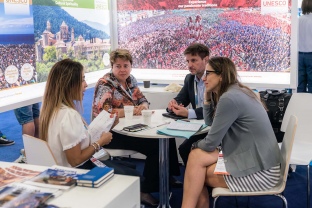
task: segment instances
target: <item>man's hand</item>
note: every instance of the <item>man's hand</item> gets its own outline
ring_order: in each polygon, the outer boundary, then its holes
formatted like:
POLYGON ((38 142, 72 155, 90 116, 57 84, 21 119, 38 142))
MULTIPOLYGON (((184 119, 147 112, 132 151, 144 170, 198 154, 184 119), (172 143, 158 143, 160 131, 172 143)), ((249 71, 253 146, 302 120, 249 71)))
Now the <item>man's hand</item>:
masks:
POLYGON ((173 105, 172 106, 172 110, 175 114, 179 116, 188 117, 188 109, 183 106, 182 104, 178 105, 179 104, 175 104, 173 105))
POLYGON ((171 111, 172 111, 172 106, 174 105, 178 105, 177 101, 174 99, 173 99, 169 101, 168 106, 168 110, 171 111))

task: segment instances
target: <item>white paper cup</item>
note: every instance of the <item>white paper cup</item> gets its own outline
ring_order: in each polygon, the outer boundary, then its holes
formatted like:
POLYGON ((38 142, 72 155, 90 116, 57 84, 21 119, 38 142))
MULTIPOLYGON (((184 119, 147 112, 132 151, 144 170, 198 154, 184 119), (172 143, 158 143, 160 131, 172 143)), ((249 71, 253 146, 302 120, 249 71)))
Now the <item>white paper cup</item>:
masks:
POLYGON ((134 106, 124 106, 124 112, 126 121, 127 120, 131 120, 133 118, 133 114, 134 106))
POLYGON ((152 111, 153 110, 142 110, 143 123, 147 125, 151 125, 152 111))

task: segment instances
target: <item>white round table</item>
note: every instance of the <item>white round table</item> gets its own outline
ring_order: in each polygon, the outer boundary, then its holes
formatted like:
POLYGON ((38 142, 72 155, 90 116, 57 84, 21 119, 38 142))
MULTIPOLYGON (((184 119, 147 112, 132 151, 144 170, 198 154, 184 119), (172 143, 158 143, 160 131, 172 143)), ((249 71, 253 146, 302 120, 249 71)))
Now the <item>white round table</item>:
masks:
MULTIPOLYGON (((154 110, 152 117, 152 121, 149 129, 144 130, 135 132, 124 131, 123 129, 124 127, 136 124, 141 123, 143 124, 143 120, 142 116, 133 116, 133 120, 127 120, 124 118, 120 118, 118 123, 112 130, 117 133, 133 137, 150 138, 159 140, 159 179, 160 185, 159 190, 160 202, 159 207, 170 207, 169 200, 169 175, 168 177, 169 169, 168 153, 169 151, 169 138, 174 138, 172 136, 157 134, 157 130, 165 127, 170 122, 174 120, 161 115, 167 111, 163 110, 154 110)), ((210 128, 209 126, 196 133, 197 134, 202 134, 207 133, 210 128)), ((204 123, 204 120, 191 120, 191 122, 204 123)))

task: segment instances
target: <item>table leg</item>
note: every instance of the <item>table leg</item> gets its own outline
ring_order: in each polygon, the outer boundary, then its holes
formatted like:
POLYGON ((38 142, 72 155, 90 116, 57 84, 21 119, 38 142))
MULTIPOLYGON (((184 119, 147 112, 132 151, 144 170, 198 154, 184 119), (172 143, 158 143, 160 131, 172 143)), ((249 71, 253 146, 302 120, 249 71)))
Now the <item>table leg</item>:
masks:
POLYGON ((159 141, 159 177, 160 185, 159 190, 160 202, 158 208, 170 208, 169 199, 169 156, 168 158, 169 150, 169 139, 160 138, 159 141))

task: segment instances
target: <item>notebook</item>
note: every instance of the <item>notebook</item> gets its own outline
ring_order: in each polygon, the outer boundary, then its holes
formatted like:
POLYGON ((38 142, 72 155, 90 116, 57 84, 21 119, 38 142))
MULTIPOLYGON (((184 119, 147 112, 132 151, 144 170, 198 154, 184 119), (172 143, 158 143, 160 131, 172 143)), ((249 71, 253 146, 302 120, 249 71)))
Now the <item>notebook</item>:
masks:
POLYGON ((172 121, 167 127, 167 129, 177 130, 188 131, 192 131, 197 132, 202 126, 202 124, 198 123, 185 122, 181 121, 177 120, 179 121, 172 121))

